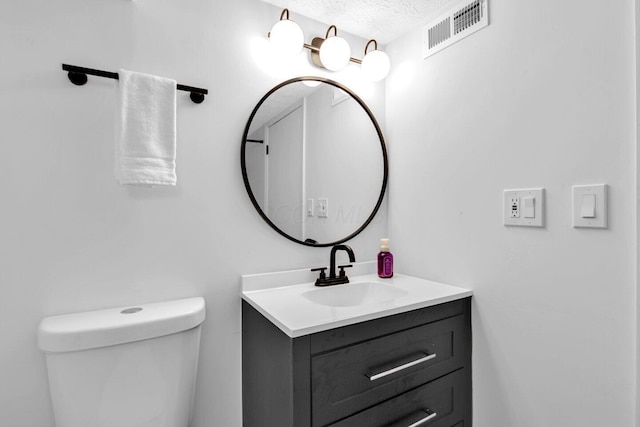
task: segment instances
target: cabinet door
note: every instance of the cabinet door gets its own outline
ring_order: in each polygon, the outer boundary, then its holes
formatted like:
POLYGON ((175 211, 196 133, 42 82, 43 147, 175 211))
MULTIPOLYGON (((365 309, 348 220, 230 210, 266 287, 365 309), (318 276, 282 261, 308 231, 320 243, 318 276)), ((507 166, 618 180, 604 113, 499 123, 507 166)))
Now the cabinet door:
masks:
POLYGON ((462 409, 469 404, 470 394, 464 368, 452 373, 355 415, 330 425, 330 427, 407 427, 411 426, 430 427, 460 427, 464 425, 461 421, 465 415, 462 409))
POLYGON ((460 315, 335 350, 312 357, 311 366, 312 380, 312 402, 313 426, 324 426, 384 401, 449 373, 464 366, 466 360, 465 351, 468 346, 464 339, 464 317, 460 315))
POLYGON ((261 314, 243 300, 242 305, 243 324, 242 343, 242 369, 243 427, 311 427, 310 402, 310 381, 309 374, 310 356, 308 336, 292 339, 287 336, 261 314))

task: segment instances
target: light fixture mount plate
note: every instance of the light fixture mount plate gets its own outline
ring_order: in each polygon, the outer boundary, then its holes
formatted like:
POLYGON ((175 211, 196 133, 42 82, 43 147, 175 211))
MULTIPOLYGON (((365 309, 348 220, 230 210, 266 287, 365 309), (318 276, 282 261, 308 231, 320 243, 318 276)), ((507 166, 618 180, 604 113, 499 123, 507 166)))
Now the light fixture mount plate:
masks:
POLYGON ((317 67, 325 68, 320 58, 320 48, 325 39, 320 37, 314 37, 311 42, 312 47, 310 50, 311 59, 314 65, 319 66, 317 67))

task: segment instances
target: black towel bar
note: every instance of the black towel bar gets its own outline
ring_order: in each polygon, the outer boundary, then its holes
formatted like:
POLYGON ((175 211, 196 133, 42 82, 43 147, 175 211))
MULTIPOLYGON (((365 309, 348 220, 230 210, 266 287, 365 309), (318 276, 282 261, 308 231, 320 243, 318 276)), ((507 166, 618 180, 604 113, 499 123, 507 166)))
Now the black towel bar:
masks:
MULTIPOLYGON (((87 83, 87 75, 91 75, 119 80, 119 76, 118 73, 88 68, 65 64, 62 64, 62 69, 68 72, 68 77, 71 82, 77 85, 83 85, 87 83)), ((203 102, 205 97, 208 93, 207 89, 200 88, 178 84, 177 85, 177 90, 180 90, 190 92, 190 97, 193 102, 198 104, 203 102)))

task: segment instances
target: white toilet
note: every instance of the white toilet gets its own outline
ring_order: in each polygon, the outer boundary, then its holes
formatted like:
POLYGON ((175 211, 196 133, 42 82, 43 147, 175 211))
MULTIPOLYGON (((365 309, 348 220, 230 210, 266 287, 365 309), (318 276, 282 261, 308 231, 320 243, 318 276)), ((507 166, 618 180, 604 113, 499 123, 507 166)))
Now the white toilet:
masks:
POLYGON ((187 427, 190 423, 196 381, 201 325, 205 317, 205 303, 202 297, 48 317, 42 320, 38 330, 38 345, 45 352, 56 427, 187 427))

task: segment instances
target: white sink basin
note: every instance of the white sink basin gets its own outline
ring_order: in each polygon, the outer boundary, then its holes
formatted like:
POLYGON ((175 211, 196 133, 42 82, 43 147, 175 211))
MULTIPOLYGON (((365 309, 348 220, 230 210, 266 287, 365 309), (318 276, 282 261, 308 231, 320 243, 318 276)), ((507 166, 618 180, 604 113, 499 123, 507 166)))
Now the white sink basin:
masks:
POLYGON ((350 307, 376 303, 388 302, 407 295, 409 293, 405 290, 378 282, 358 282, 313 289, 302 293, 303 297, 315 303, 327 306, 336 307, 350 307))

